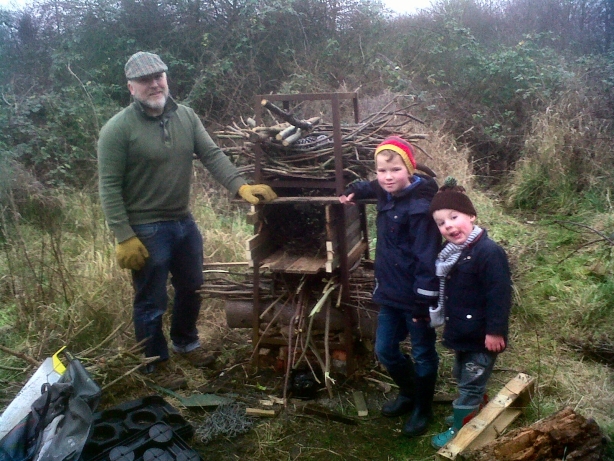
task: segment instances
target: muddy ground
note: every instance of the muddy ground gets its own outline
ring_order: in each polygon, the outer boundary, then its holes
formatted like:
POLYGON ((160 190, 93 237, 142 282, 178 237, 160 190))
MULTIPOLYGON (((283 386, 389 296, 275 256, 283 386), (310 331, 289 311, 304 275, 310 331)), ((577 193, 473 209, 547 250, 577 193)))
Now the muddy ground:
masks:
MULTIPOLYGON (((223 308, 204 309, 200 326, 203 345, 218 356, 212 369, 197 370, 175 358, 172 365, 184 371, 188 379, 189 389, 177 392, 184 397, 205 392, 226 397, 240 407, 240 417, 236 413, 228 431, 223 429, 212 436, 212 425, 220 425, 219 413, 215 415, 215 409, 185 408, 177 398, 164 395, 165 400, 179 411, 195 430, 194 438, 186 441, 204 460, 228 461, 233 460, 413 460, 434 459, 435 451, 430 445, 430 437, 445 429, 443 420, 450 411, 450 404, 454 389, 450 373, 452 358, 447 351, 441 350, 440 380, 437 391, 434 420, 425 436, 409 439, 403 437, 400 431, 405 418, 385 418, 380 415, 381 404, 396 394, 396 390, 384 371, 374 359, 370 341, 357 344, 356 372, 350 377, 336 371, 333 375, 332 397, 324 385, 316 383, 313 395, 306 393, 296 396, 291 385, 286 392, 287 404, 283 404, 286 371, 270 360, 257 367, 252 362, 253 347, 251 343, 250 330, 226 328, 223 308), (368 416, 358 416, 354 398, 356 390, 363 393, 368 412, 368 416), (246 417, 243 412, 245 408, 274 411, 274 416, 246 417), (242 433, 236 433, 237 425, 246 430, 242 433)), ((158 393, 149 387, 137 376, 132 376, 105 391, 98 410, 107 409, 126 401, 158 393)), ((502 385, 517 374, 517 370, 498 369, 493 376, 491 393, 496 393, 502 385)), ((302 378, 314 376, 310 372, 302 378)))

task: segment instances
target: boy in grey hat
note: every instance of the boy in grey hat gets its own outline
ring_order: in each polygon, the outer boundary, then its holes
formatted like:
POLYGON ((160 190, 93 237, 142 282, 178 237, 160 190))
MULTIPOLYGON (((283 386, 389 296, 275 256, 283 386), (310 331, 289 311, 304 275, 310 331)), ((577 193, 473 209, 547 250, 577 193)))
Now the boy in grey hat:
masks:
POLYGON ((120 267, 131 270, 135 292, 133 310, 136 341, 143 342, 145 357, 158 357, 144 369, 158 385, 173 389, 186 386, 186 380, 169 369, 169 349, 162 328, 162 318, 167 306, 167 281, 169 273, 175 291, 170 332, 173 351, 195 367, 208 367, 214 363, 215 357, 205 352, 200 344, 196 325, 201 301, 198 291, 203 283, 203 240, 189 209, 193 155, 197 157, 221 185, 253 204, 259 203, 258 194, 266 201, 276 198, 276 193, 267 185, 248 185, 228 158, 214 142, 193 110, 175 102, 169 93, 166 71, 168 67, 157 54, 140 51, 130 57, 125 66, 125 73, 133 102, 110 119, 102 128, 98 143, 99 179, 99 193, 106 220, 117 240, 116 254, 120 267))

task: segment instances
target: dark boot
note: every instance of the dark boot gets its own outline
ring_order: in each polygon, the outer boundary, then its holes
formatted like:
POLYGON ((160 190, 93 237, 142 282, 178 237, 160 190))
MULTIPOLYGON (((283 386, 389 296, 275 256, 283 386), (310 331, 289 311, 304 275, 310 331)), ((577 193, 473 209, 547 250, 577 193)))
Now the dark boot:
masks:
POLYGON ((422 435, 427 429, 429 424, 433 418, 432 405, 437 375, 433 374, 422 377, 416 377, 415 406, 412 414, 405 424, 402 430, 402 434, 408 437, 412 437, 422 435))
POLYGON ((409 359, 401 366, 389 369, 387 370, 393 380, 399 387, 399 393, 396 399, 386 402, 382 407, 381 411, 383 416, 390 417, 397 417, 411 412, 414 406, 414 393, 415 389, 414 380, 414 371, 413 364, 409 359))

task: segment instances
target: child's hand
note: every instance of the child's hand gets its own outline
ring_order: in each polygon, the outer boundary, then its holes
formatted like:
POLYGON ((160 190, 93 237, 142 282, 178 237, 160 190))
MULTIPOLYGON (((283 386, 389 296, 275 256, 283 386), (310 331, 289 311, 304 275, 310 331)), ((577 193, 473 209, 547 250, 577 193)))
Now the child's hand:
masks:
POLYGON ((489 351, 494 352, 502 352, 506 346, 505 341, 503 336, 499 335, 491 335, 487 334, 485 340, 485 346, 489 351))
POLYGON ((353 193, 352 193, 348 195, 343 195, 339 196, 339 202, 343 204, 354 205, 353 199, 355 194, 353 193))

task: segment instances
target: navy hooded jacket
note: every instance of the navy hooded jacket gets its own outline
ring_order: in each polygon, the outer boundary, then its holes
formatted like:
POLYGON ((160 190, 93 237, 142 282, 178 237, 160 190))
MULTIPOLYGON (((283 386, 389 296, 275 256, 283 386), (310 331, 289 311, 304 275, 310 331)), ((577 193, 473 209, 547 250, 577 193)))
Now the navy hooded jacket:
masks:
POLYGON ((411 184, 397 195, 393 196, 381 188, 377 181, 362 181, 351 184, 345 194, 354 193, 354 200, 377 198, 377 236, 375 266, 375 287, 372 300, 378 304, 405 309, 411 309, 414 317, 429 317, 428 305, 436 305, 439 285, 438 279, 435 274, 435 260, 441 247, 441 235, 429 211, 429 205, 438 188, 433 178, 420 175, 413 175, 411 184))
POLYGON ((443 345, 456 351, 472 351, 481 352, 486 351, 484 338, 487 334, 503 336, 507 345, 508 327, 512 296, 512 285, 509 265, 505 250, 488 237, 485 229, 481 236, 462 252, 458 261, 447 276, 444 289, 446 322, 443 334, 443 345))

